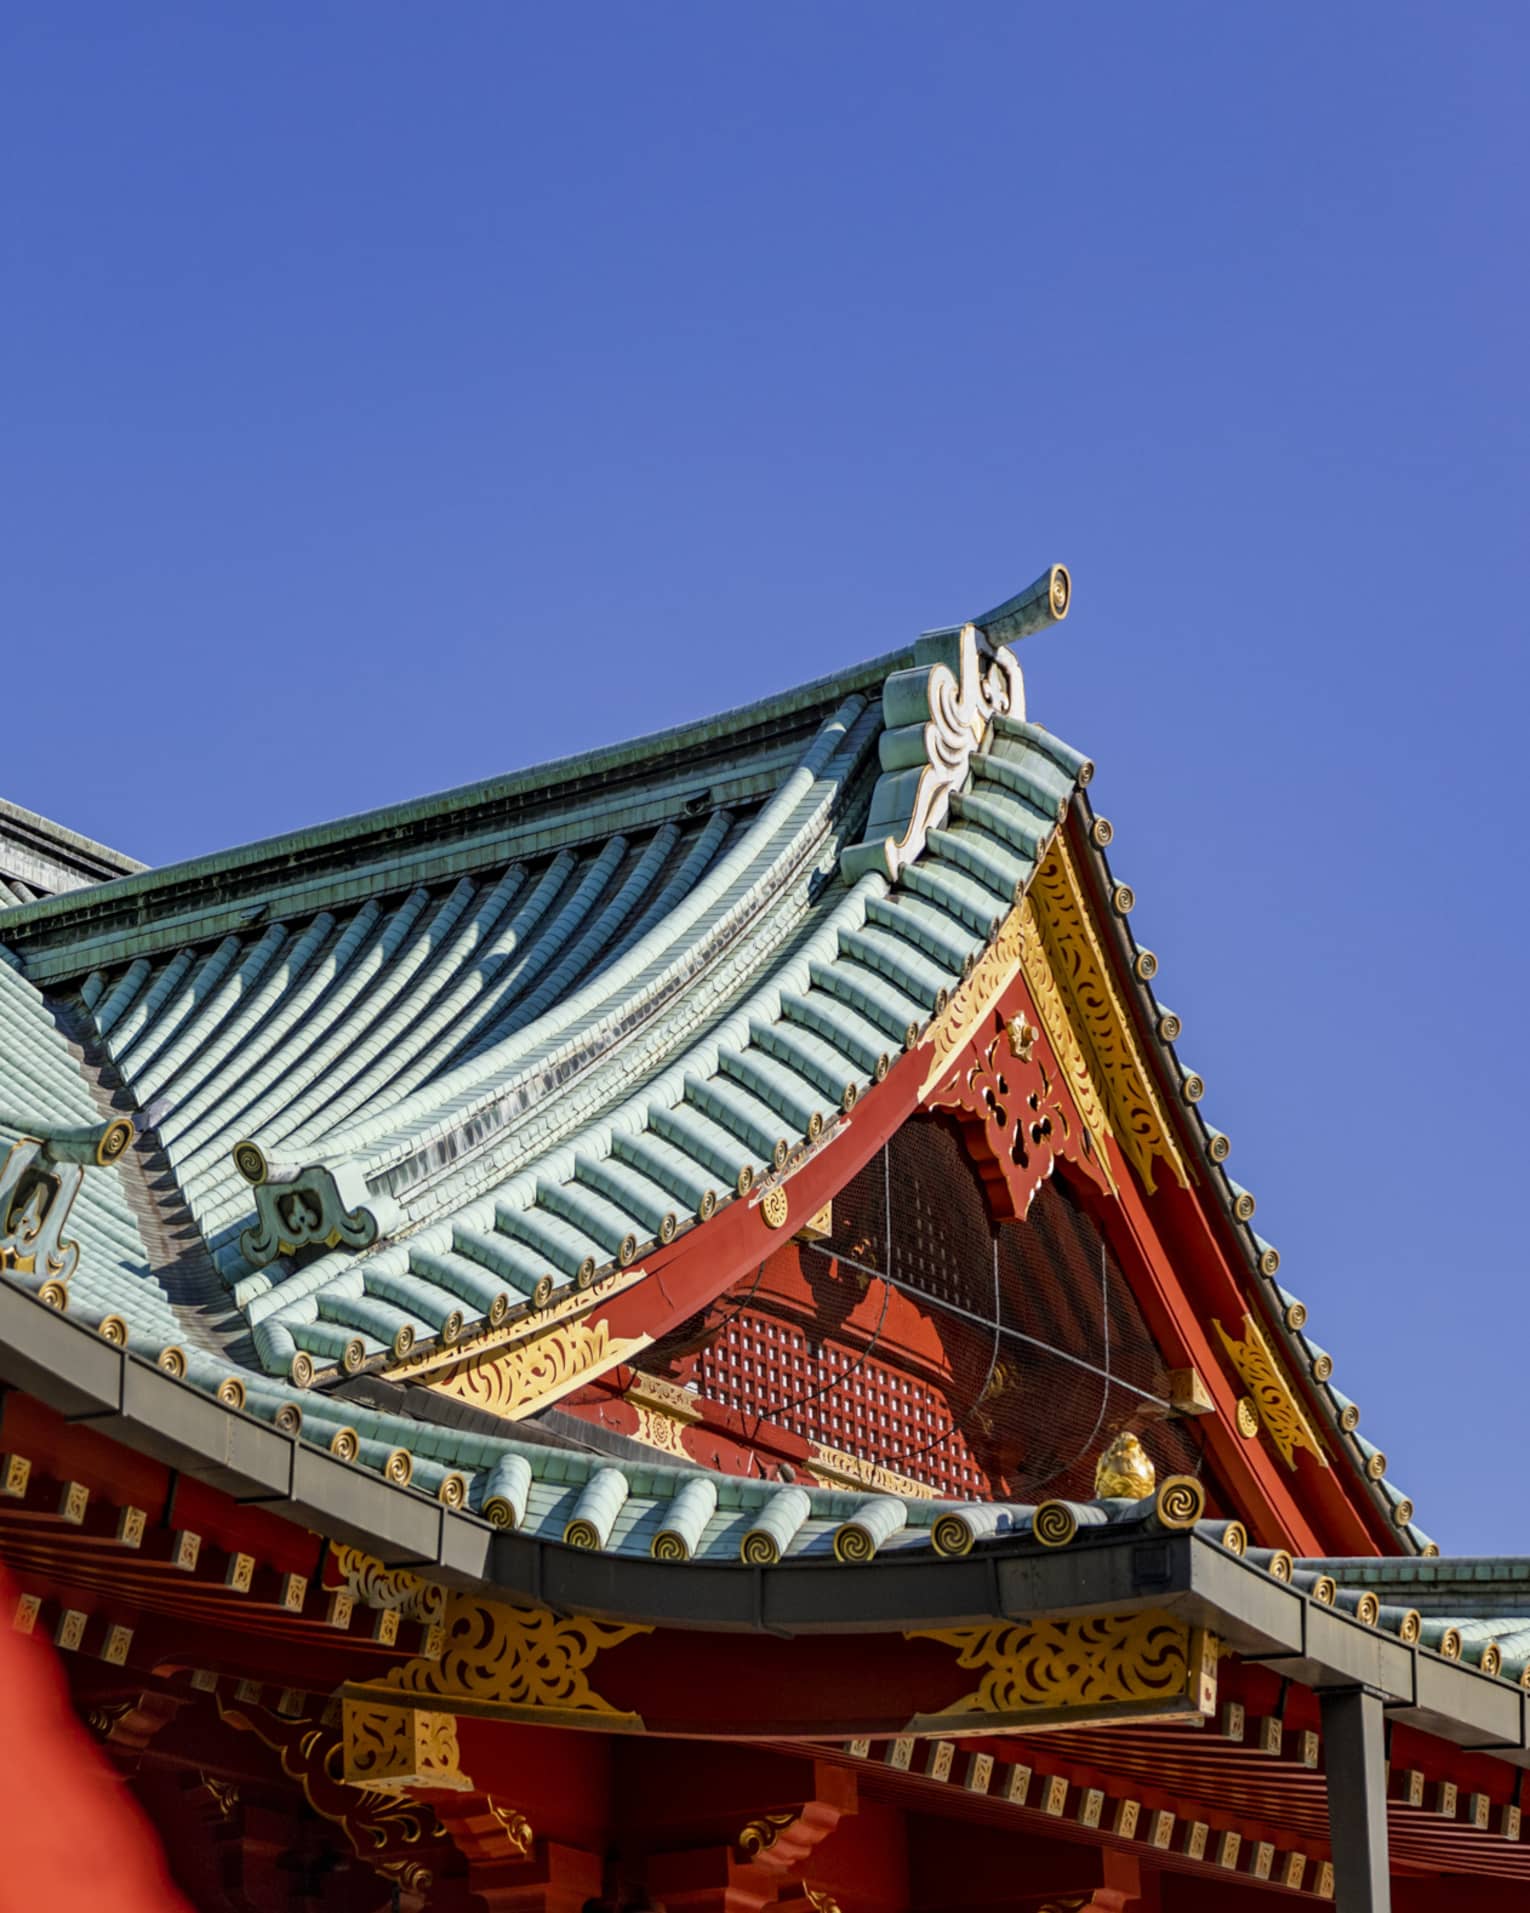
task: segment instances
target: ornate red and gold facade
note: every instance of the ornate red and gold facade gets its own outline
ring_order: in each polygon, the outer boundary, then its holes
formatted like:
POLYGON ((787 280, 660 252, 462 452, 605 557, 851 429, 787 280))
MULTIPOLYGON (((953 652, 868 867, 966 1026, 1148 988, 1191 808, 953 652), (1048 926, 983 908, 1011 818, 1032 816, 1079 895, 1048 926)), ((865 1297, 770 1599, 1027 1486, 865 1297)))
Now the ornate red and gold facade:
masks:
POLYGON ((1418 1528, 1261 1238, 1163 1006, 1078 755, 1029 722, 1010 643, 1067 611, 1068 577, 1057 568, 995 613, 865 668, 684 734, 174 872, 150 873, 0 915, 9 1100, 33 1096, 4 1162, 0 1541, 16 1632, 60 1651, 75 1711, 162 1837, 177 1890, 195 1907, 666 1909, 1234 1908, 1271 1895, 1424 1908, 1443 1873, 1457 1907, 1530 1904, 1530 1853, 1520 1842, 1530 1616, 1518 1584, 1485 1605, 1418 1528))

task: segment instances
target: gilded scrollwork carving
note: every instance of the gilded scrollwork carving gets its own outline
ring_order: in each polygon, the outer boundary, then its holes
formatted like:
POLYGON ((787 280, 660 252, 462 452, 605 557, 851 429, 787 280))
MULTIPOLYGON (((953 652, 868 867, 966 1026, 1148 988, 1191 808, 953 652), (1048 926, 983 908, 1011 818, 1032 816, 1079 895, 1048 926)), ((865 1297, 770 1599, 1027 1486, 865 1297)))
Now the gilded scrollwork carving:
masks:
POLYGON ((956 1649, 956 1667, 981 1675, 976 1689, 938 1709, 937 1718, 994 1716, 1022 1722, 1029 1715, 1097 1719, 1212 1712, 1215 1706, 1217 1645, 1215 1638, 1167 1613, 1151 1611, 1081 1618, 1016 1620, 948 1630, 911 1632, 906 1638, 937 1641, 956 1649))
POLYGON ((552 1328, 536 1338, 501 1352, 457 1362, 431 1376, 430 1387, 512 1421, 558 1400, 586 1381, 593 1380, 651 1343, 650 1335, 622 1338, 613 1336, 606 1319, 583 1319, 552 1328))
MULTIPOLYGON (((1230 1335, 1217 1320, 1212 1322, 1230 1362, 1248 1391, 1246 1399, 1289 1468, 1295 1469, 1297 1450, 1310 1452, 1321 1467, 1329 1466, 1322 1443, 1260 1327, 1247 1313, 1243 1319, 1241 1340, 1230 1335)), ((1240 1430, 1243 1426, 1243 1402, 1239 1402, 1240 1430)))
POLYGON ((0 1171, 0 1271, 43 1276, 57 1307, 65 1305, 63 1292, 79 1264, 79 1243, 64 1233, 81 1188, 87 1166, 107 1167, 119 1160, 135 1138, 133 1122, 120 1116, 102 1124, 76 1128, 21 1124, 14 1118, 0 1114, 0 1129, 24 1131, 9 1146, 0 1171))
MULTIPOLYGON (((1183 1188, 1189 1186, 1191 1172, 1175 1136, 1111 973, 1064 836, 1058 835, 1035 877, 1029 894, 1039 938, 1069 1022, 1094 1066, 1089 1071, 1108 1103, 1112 1133, 1150 1193, 1155 1187, 1155 1163, 1163 1164, 1183 1188)), ((1038 997, 1038 1008, 1047 1023, 1049 1006, 1038 997)))
POLYGON ((636 1725, 636 1716, 615 1708, 592 1684, 591 1669, 600 1654, 636 1636, 653 1632, 647 1626, 559 1616, 542 1607, 517 1605, 451 1589, 448 1593, 442 1650, 437 1658, 420 1657, 391 1669, 384 1679, 365 1690, 373 1702, 395 1708, 405 1705, 405 1695, 425 1702, 521 1716, 597 1718, 607 1724, 636 1725))
POLYGON ((378 1791, 412 1787, 469 1789, 472 1783, 460 1768, 455 1717, 450 1713, 345 1696, 342 1701, 343 1778, 349 1783, 378 1791))

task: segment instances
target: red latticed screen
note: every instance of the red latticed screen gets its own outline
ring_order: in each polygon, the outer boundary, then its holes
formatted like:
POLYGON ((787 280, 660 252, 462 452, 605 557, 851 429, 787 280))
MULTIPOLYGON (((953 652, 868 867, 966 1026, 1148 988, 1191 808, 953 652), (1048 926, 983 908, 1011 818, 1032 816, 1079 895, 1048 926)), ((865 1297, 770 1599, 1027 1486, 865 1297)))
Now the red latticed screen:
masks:
POLYGON ((777 1258, 690 1332, 691 1375, 702 1393, 730 1408, 926 1485, 942 1496, 995 1496, 1020 1500, 1092 1494, 1094 1458, 1122 1427, 1144 1433, 1160 1472, 1199 1472, 1200 1448, 1191 1425, 1167 1418, 1165 1369, 1125 1278, 1101 1231, 1058 1175, 1041 1186, 1024 1221, 994 1221, 958 1129, 939 1117, 909 1121, 834 1200, 832 1234, 777 1258))

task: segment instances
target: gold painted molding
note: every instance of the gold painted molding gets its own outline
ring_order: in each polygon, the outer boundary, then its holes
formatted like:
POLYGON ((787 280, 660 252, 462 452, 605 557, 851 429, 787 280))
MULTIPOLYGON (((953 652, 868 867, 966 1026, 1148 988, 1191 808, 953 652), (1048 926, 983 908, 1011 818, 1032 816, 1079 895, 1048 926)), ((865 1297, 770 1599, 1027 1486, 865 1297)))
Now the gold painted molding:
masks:
POLYGON ((1116 1184, 1105 1139, 1113 1134, 1110 1118, 1065 1005, 1045 947, 1033 904, 1028 897, 1021 907, 1021 962, 1029 989, 1054 1054, 1094 1146, 1095 1159, 1102 1165, 1113 1192, 1116 1184))
POLYGON ((1313 1425, 1300 1404, 1280 1364, 1258 1324, 1245 1313, 1241 1341, 1229 1335, 1217 1320, 1212 1323, 1230 1361, 1248 1391, 1248 1398, 1289 1469, 1296 1469, 1295 1452, 1302 1448, 1313 1454, 1321 1467, 1329 1466, 1326 1454, 1313 1425))
POLYGON ((1015 1724, 1164 1718, 1215 1713, 1219 1644, 1215 1636, 1159 1609, 1083 1618, 1008 1621, 942 1631, 914 1630, 904 1638, 933 1640, 957 1649, 956 1667, 981 1672, 978 1688, 933 1715, 910 1722, 909 1732, 930 1731, 933 1723, 965 1722, 970 1732, 1001 1719, 1015 1724))
POLYGON ((1023 905, 1018 905, 1007 914, 994 937, 979 958, 970 976, 957 987, 945 1009, 934 1019, 923 1040, 931 1056, 919 1097, 922 1102, 944 1075, 951 1060, 976 1031, 1018 969, 1021 959, 1021 926, 1023 905))
POLYGON ((588 1314, 644 1278, 647 1270, 638 1267, 612 1271, 583 1290, 576 1289, 544 1308, 531 1311, 513 1321, 484 1327, 448 1346, 437 1345, 394 1362, 382 1371, 386 1380, 415 1381, 493 1352, 507 1350, 538 1338, 551 1327, 588 1314))
POLYGON ((641 1729, 639 1716, 614 1708, 591 1684, 590 1671, 599 1654, 635 1636, 653 1633, 651 1626, 559 1617, 546 1608, 495 1601, 471 1592, 448 1590, 443 1649, 438 1658, 419 1656, 390 1670, 381 1681, 347 1691, 354 1698, 387 1708, 408 1707, 412 1699, 426 1706, 463 1712, 612 1728, 641 1729))
POLYGON ((912 1498, 933 1500, 936 1492, 931 1486, 882 1466, 814 1441, 809 1444, 810 1451, 807 1471, 816 1482, 827 1487, 874 1488, 880 1492, 912 1498))
MULTIPOLYGON (((1093 1061, 1092 1077, 1102 1088, 1116 1139, 1150 1194, 1155 1189, 1154 1162, 1162 1162, 1182 1187, 1189 1187, 1192 1173, 1177 1141, 1112 976, 1065 838, 1059 833, 1034 878, 1028 896, 1047 961, 1070 1024, 1093 1061)), ((1046 1022, 1046 1007, 1037 1002, 1046 1022)))
POLYGON ((581 1320, 554 1327, 533 1340, 507 1350, 458 1362, 430 1378, 430 1388, 510 1420, 517 1420, 564 1397, 586 1381, 592 1380, 651 1344, 653 1336, 614 1337, 605 1318, 595 1321, 581 1320))

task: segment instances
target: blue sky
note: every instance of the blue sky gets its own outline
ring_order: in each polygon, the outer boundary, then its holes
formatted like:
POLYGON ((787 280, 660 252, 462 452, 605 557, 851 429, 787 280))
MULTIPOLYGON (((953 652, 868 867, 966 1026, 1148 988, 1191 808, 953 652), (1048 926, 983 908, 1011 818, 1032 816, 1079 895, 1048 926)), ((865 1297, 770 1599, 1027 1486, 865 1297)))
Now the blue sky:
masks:
POLYGON ((1428 1529, 1454 1550, 1530 1550, 1522 1509, 1527 868, 1522 849, 1527 613, 1526 139, 1530 16, 1522 6, 1269 8, 824 5, 167 7, 11 5, 0 20, 1 619, 7 689, 2 792, 156 864, 503 770, 747 700, 989 606, 1060 558, 1074 571, 1073 617, 1023 648, 1032 713, 1097 759, 1096 796, 1207 1100, 1321 1340, 1428 1529))

